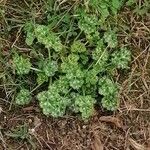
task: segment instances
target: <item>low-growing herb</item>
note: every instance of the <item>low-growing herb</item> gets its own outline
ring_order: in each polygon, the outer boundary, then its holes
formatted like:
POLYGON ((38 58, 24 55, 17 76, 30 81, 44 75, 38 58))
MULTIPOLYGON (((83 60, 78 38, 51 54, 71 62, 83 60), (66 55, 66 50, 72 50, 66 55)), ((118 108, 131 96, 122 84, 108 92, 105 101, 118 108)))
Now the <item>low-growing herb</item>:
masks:
MULTIPOLYGON (((27 45, 37 48, 39 55, 31 61, 34 68, 31 68, 30 60, 18 54, 14 55, 13 60, 14 67, 18 75, 24 75, 29 74, 30 69, 32 69, 32 76, 36 77, 35 85, 39 88, 34 96, 38 99, 39 104, 43 112, 46 116, 61 117, 67 113, 73 112, 81 114, 82 119, 86 120, 92 116, 94 112, 94 106, 100 104, 106 109, 112 111, 117 110, 119 102, 118 96, 119 90, 119 85, 115 82, 113 74, 118 69, 127 69, 128 65, 131 60, 131 51, 126 47, 120 46, 117 36, 116 28, 107 22, 109 24, 108 28, 102 29, 102 23, 106 22, 108 17, 116 15, 119 9, 121 8, 123 1, 115 0, 90 0, 85 7, 81 5, 73 10, 68 11, 65 17, 60 12, 48 14, 48 19, 47 23, 39 24, 35 22, 34 23, 30 22, 25 25, 26 41, 27 45), (38 51, 38 45, 41 49, 38 51), (73 33, 79 33, 77 34, 71 34, 73 33)), ((29 103, 31 99, 29 90, 21 89, 16 98, 16 103, 21 105, 29 103)))
POLYGON ((28 74, 29 73, 31 68, 31 64, 29 58, 24 58, 24 57, 20 55, 20 56, 16 53, 13 57, 13 66, 16 70, 17 74, 20 75, 28 74))
POLYGON ((21 105, 25 105, 30 103, 31 99, 31 95, 29 90, 22 88, 19 92, 18 94, 17 92, 16 99, 16 104, 21 105))

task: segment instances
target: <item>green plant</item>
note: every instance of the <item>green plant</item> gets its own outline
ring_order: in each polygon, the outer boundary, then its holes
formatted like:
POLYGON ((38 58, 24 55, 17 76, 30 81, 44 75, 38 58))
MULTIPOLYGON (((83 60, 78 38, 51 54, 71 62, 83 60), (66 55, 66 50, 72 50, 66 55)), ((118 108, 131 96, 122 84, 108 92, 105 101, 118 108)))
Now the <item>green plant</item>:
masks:
POLYGON ((19 126, 14 129, 11 130, 13 131, 7 132, 6 131, 6 135, 13 138, 18 139, 19 139, 23 140, 28 139, 29 135, 29 134, 28 130, 27 125, 22 125, 20 126, 19 126))
POLYGON ((33 42, 36 37, 38 41, 38 42, 44 45, 45 45, 46 48, 52 48, 57 52, 61 51, 63 47, 62 46, 61 42, 58 36, 56 36, 54 32, 51 32, 51 28, 48 27, 48 26, 36 24, 37 25, 34 25, 30 22, 31 23, 27 23, 25 26, 25 30, 27 33, 26 42, 29 46, 32 45, 33 42))
POLYGON ((102 19, 106 19, 110 14, 111 16, 111 13, 116 15, 118 11, 121 7, 123 4, 124 0, 90 0, 89 4, 93 9, 94 10, 98 11, 102 19))
POLYGON ((16 104, 21 105, 29 104, 31 100, 31 95, 29 90, 22 88, 18 94, 17 92, 16 99, 16 104))
POLYGON ((52 87, 47 91, 42 92, 38 94, 37 98, 38 98, 40 102, 40 106, 43 110, 43 112, 45 115, 49 115, 50 114, 54 117, 60 117, 64 115, 69 102, 69 99, 66 97, 61 96, 57 91, 57 87, 53 87, 55 86, 52 87))
POLYGON ((117 96, 118 92, 118 88, 117 84, 115 84, 112 80, 105 76, 99 80, 99 94, 103 95, 104 97, 102 99, 102 106, 108 110, 114 111, 113 110, 117 109, 119 101, 118 100, 117 96))
POLYGON ((150 6, 150 4, 148 0, 143 0, 145 1, 140 2, 133 0, 128 0, 126 3, 126 5, 131 7, 134 11, 133 12, 138 15, 140 16, 144 16, 145 15, 149 16, 150 6))
POLYGON ((77 53, 79 53, 86 52, 86 48, 84 44, 82 43, 80 42, 82 41, 74 41, 74 42, 71 47, 71 51, 77 53))
POLYGON ((24 31, 25 31, 27 35, 26 36, 26 40, 25 41, 27 45, 31 46, 35 38, 34 30, 34 26, 32 22, 27 22, 24 26, 24 31))
POLYGON ((16 70, 18 75, 28 74, 29 73, 31 68, 31 64, 29 58, 24 58, 24 57, 20 55, 20 57, 16 52, 15 55, 13 57, 13 66, 16 70))
POLYGON ((94 98, 93 99, 91 95, 89 95, 83 96, 79 95, 75 97, 75 105, 74 103, 75 107, 77 113, 78 111, 82 114, 82 118, 85 120, 89 118, 89 117, 93 115, 94 110, 94 106, 95 102, 96 102, 94 98))
MULTIPOLYGON (((77 9, 70 10, 66 13, 66 17, 62 12, 55 13, 51 11, 48 15, 48 19, 47 23, 39 24, 35 22, 34 23, 30 22, 25 24, 26 42, 29 46, 34 47, 39 55, 35 58, 31 58, 30 60, 18 55, 13 60, 16 67, 15 68, 19 75, 28 74, 31 68, 32 70, 31 75, 36 76, 36 85, 39 89, 35 94, 38 100, 44 114, 48 116, 51 115, 54 117, 61 117, 71 111, 77 113, 81 113, 82 118, 86 120, 94 113, 94 104, 101 104, 105 109, 113 111, 117 109, 119 103, 118 96, 119 88, 118 84, 114 82, 114 78, 113 73, 119 69, 126 69, 131 59, 131 52, 125 47, 120 46, 118 41, 116 28, 110 24, 105 30, 101 28, 101 20, 106 21, 109 16, 116 15, 123 2, 118 0, 110 0, 112 1, 104 0, 90 0, 88 4, 89 10, 80 5, 77 9), (40 88, 44 83, 44 89, 40 88), (55 20, 51 18, 57 18, 55 20), (32 62, 32 68, 30 61, 32 62), (78 33, 80 34, 73 34, 78 33)), ((20 104, 24 103, 18 99, 23 99, 25 105, 28 100, 24 98, 17 98, 20 104)), ((17 94, 22 97, 26 94, 17 94)), ((25 96, 29 98, 29 95, 25 96)))
POLYGON ((33 141, 33 137, 31 135, 29 131, 29 129, 27 125, 28 124, 23 124, 25 125, 20 125, 16 127, 11 129, 10 131, 6 132, 5 133, 6 136, 12 138, 14 138, 16 140, 26 140, 28 144, 30 144, 34 150, 37 149, 37 148, 33 141))
POLYGON ((78 25, 78 26, 82 32, 83 31, 85 33, 86 37, 91 43, 95 41, 99 40, 99 36, 98 27, 99 23, 98 22, 98 18, 97 16, 92 14, 93 15, 88 14, 84 12, 82 13, 81 13, 79 18, 78 25))
POLYGON ((46 60, 42 59, 44 60, 40 60, 38 64, 38 68, 40 71, 41 72, 37 73, 37 77, 38 75, 37 80, 38 84, 41 84, 48 81, 48 77, 50 77, 54 76, 56 71, 58 70, 58 66, 56 61, 53 61, 49 59, 44 59, 46 60))
POLYGON ((106 32, 105 31, 104 38, 105 42, 107 43, 110 48, 114 48, 117 47, 118 43, 117 36, 113 30, 111 30, 106 32))
POLYGON ((124 69, 128 68, 128 62, 132 61, 131 60, 131 53, 127 48, 123 48, 123 47, 118 51, 114 51, 114 53, 112 53, 111 60, 112 66, 116 66, 115 67, 120 69, 124 69))

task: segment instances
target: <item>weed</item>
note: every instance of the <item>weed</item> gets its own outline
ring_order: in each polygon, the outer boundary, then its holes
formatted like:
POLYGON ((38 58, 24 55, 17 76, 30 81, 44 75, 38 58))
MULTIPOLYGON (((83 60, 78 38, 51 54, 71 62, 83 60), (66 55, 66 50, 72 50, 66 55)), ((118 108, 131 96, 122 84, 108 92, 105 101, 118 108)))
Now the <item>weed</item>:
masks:
POLYGON ((17 128, 11 129, 11 131, 5 133, 6 136, 13 138, 16 140, 24 140, 25 141, 26 140, 32 147, 32 149, 36 149, 36 146, 33 142, 33 140, 31 136, 27 125, 25 124, 23 125, 22 125, 15 127, 17 128))
POLYGON ((29 103, 31 99, 31 97, 30 93, 27 89, 23 89, 23 87, 18 94, 16 96, 16 103, 19 105, 24 105, 29 103))
POLYGON ((29 58, 23 58, 23 56, 20 56, 16 53, 13 57, 13 63, 14 67, 17 72, 18 75, 28 74, 30 70, 31 66, 31 62, 30 64, 29 58))
MULTIPOLYGON (((64 13, 51 9, 51 12, 47 13, 47 22, 42 24, 30 21, 24 25, 24 30, 26 34, 26 44, 32 48, 37 48, 34 52, 38 52, 42 57, 26 58, 21 55, 16 53, 13 57, 13 66, 19 76, 23 76, 27 74, 36 75, 36 86, 40 86, 42 84, 47 83, 49 84, 48 88, 36 93, 36 96, 45 115, 51 115, 54 117, 60 117, 71 111, 78 113, 81 113, 82 118, 86 120, 94 113, 94 104, 101 104, 105 108, 112 111, 116 110, 119 104, 118 95, 119 88, 118 84, 113 81, 113 72, 118 69, 126 69, 131 59, 131 54, 127 47, 120 46, 117 37, 116 29, 108 22, 108 27, 104 30, 101 26, 109 17, 117 14, 123 3, 123 1, 114 0, 110 1, 92 0, 88 4, 88 8, 80 5, 76 6, 75 9, 68 10, 64 18, 64 13), (49 17, 56 18, 57 21, 55 21, 49 17)), ((16 103, 21 105, 29 103, 31 99, 30 92, 26 89, 22 88, 16 97, 16 103)))
POLYGON ((139 0, 139 2, 135 0, 128 0, 126 3, 126 5, 134 8, 134 11, 133 12, 138 15, 141 16, 147 15, 148 17, 150 10, 150 4, 148 0, 145 0, 141 2, 139 0))
POLYGON ((6 135, 13 138, 20 139, 24 140, 28 138, 29 135, 27 126, 25 125, 20 126, 16 127, 18 128, 12 129, 12 131, 6 133, 6 135))

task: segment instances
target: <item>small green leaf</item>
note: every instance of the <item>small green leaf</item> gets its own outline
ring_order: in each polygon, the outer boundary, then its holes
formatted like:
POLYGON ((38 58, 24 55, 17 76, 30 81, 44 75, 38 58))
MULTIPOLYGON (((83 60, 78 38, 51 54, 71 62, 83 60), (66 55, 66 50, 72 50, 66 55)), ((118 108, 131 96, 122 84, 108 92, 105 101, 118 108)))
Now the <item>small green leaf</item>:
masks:
POLYGON ((56 34, 51 31, 50 30, 48 26, 42 25, 38 25, 38 23, 35 27, 34 32, 35 30, 35 35, 39 43, 43 43, 41 44, 45 45, 46 48, 53 48, 56 52, 60 52, 62 49, 63 48, 60 40, 58 36, 54 35, 56 34))
POLYGON ((16 97, 15 101, 16 99, 16 104, 21 105, 25 105, 30 103, 31 99, 30 91, 26 89, 22 88, 24 89, 21 89, 19 93, 17 93, 16 97))
POLYGON ((134 0, 128 0, 126 3, 127 6, 131 6, 135 3, 137 2, 134 0))
POLYGON ((27 74, 30 72, 31 64, 29 58, 25 58, 22 56, 20 56, 16 53, 13 57, 13 65, 16 70, 18 75, 22 75, 27 74))
POLYGON ((56 71, 58 70, 58 66, 56 61, 48 60, 50 59, 44 59, 46 60, 41 60, 38 65, 39 65, 39 69, 42 70, 43 73, 48 77, 54 76, 56 71))
POLYGON ((121 7, 123 4, 123 0, 112 0, 112 7, 110 7, 112 12, 112 13, 116 15, 118 11, 121 7))
POLYGON ((107 109, 107 110, 111 110, 112 111, 117 109, 118 105, 118 97, 117 99, 118 93, 118 86, 112 81, 107 77, 105 76, 99 80, 99 94, 103 95, 104 97, 102 98, 102 102, 101 102, 103 107, 107 109))
POLYGON ((45 73, 41 72, 42 73, 38 73, 37 76, 37 81, 38 85, 40 85, 44 83, 44 82, 48 82, 48 77, 45 73))
POLYGON ((116 97, 118 96, 112 95, 111 94, 103 97, 101 102, 103 107, 107 109, 108 110, 113 111, 117 110, 119 102, 118 98, 116 97))
POLYGON ((110 31, 105 32, 104 37, 105 42, 107 43, 110 48, 114 48, 118 46, 118 42, 116 33, 114 31, 110 30, 110 31))
POLYGON ((95 99, 93 98, 89 95, 84 96, 78 95, 80 96, 76 96, 75 99, 75 106, 76 110, 77 110, 81 113, 82 119, 86 120, 93 115, 94 111, 94 109, 95 99))
POLYGON ((86 79, 86 84, 89 85, 96 85, 97 81, 98 83, 98 79, 97 72, 93 69, 88 71, 87 72, 85 78, 86 78, 85 81, 86 79))
POLYGON ((83 31, 86 33, 84 34, 88 34, 95 33, 97 31, 98 19, 96 15, 92 15, 84 14, 83 15, 80 20, 79 19, 78 25, 82 32, 83 31))
POLYGON ((118 91, 118 87, 117 86, 112 80, 105 76, 99 80, 99 94, 103 95, 114 94, 116 95, 118 91))
POLYGON ((53 84, 49 86, 49 90, 50 89, 53 87, 55 87, 57 91, 61 94, 68 94, 69 92, 69 82, 65 76, 60 76, 58 80, 56 80, 53 84))
POLYGON ((24 27, 25 32, 27 33, 25 42, 26 42, 27 45, 31 46, 32 45, 35 38, 34 30, 34 26, 32 22, 27 22, 24 27))
POLYGON ((83 80, 74 78, 75 79, 73 79, 69 81, 70 85, 72 88, 77 90, 82 87, 82 86, 84 82, 83 80))
POLYGON ((96 48, 92 53, 92 58, 98 62, 95 63, 100 64, 105 64, 108 59, 109 55, 107 50, 104 45, 103 41, 99 41, 96 48))
POLYGON ((84 44, 82 43, 80 42, 82 41, 74 41, 74 42, 71 47, 71 51, 77 53, 81 53, 86 51, 86 48, 84 44))
POLYGON ((116 66, 115 67, 120 69, 124 69, 128 68, 128 64, 131 60, 131 52, 126 48, 121 48, 120 50, 116 51, 112 54, 112 56, 111 60, 112 66, 116 66))
POLYGON ((42 108, 44 114, 48 116, 51 115, 54 117, 61 117, 65 114, 66 108, 67 107, 69 103, 69 99, 66 97, 61 96, 57 91, 52 88, 51 88, 47 91, 46 91, 39 93, 37 97, 40 103, 40 107, 42 108))

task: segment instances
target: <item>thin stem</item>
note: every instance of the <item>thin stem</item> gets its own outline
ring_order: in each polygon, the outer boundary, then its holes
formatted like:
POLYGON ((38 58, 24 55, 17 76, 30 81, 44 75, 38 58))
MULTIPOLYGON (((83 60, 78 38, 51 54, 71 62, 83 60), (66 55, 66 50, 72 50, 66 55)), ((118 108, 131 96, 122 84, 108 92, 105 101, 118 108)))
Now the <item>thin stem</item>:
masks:
POLYGON ((48 52, 49 60, 51 60, 51 56, 50 49, 48 47, 48 52))
POLYGON ((42 72, 42 70, 35 68, 31 67, 30 69, 35 71, 42 72))
POLYGON ((40 84, 34 88, 30 93, 32 93, 38 88, 42 85, 40 84))

